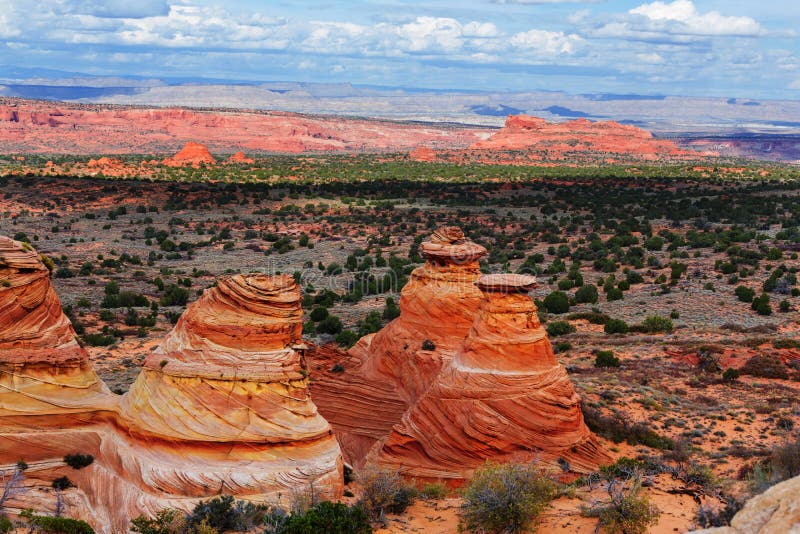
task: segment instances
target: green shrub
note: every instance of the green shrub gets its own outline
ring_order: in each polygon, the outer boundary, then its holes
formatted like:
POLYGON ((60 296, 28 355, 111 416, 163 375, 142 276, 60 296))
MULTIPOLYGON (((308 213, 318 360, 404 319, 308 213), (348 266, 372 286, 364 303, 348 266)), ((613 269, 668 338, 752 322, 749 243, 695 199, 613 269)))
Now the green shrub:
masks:
POLYGON ((596 367, 600 368, 619 367, 621 362, 619 358, 614 355, 613 351, 609 350, 604 351, 599 351, 596 353, 595 364, 596 367))
POLYGON ((751 305, 751 309, 755 311, 760 315, 768 316, 772 314, 772 309, 770 304, 770 300, 769 296, 765 293, 753 300, 751 305))
POLYGON ((747 286, 740 285, 736 288, 734 293, 740 301, 748 303, 752 302, 755 296, 755 291, 747 286))
POLYGON ((367 516, 363 509, 357 506, 348 507, 344 504, 325 501, 311 508, 304 513, 294 513, 272 529, 268 528, 266 534, 369 534, 373 532, 367 516))
POLYGON ((37 532, 45 534, 93 534, 95 532, 89 524, 84 521, 69 518, 45 516, 34 514, 32 510, 25 510, 19 515, 26 519, 31 528, 31 532, 37 532))
POLYGON ((554 291, 545 297, 543 304, 547 312, 555 314, 560 314, 568 312, 570 307, 569 301, 567 296, 564 292, 558 291, 554 291))
POLYGON ((328 309, 324 307, 316 306, 310 313, 309 317, 312 321, 317 322, 321 321, 328 317, 329 313, 328 309))
POLYGON ((642 324, 642 329, 648 333, 671 333, 674 327, 671 319, 659 316, 648 316, 642 324))
POLYGON ((723 381, 728 382, 734 382, 738 379, 740 375, 739 371, 733 368, 727 368, 723 373, 722 377, 723 381))
POLYGON ((92 464, 94 460, 94 456, 87 454, 81 454, 77 453, 75 454, 69 454, 64 457, 64 462, 68 465, 74 469, 78 470, 88 466, 92 464))
POLYGON ((320 333, 324 333, 328 334, 335 335, 341 332, 343 328, 343 325, 341 319, 334 315, 329 315, 319 322, 317 326, 317 331, 320 333))
POLYGON ((420 494, 423 498, 431 500, 440 500, 444 498, 448 495, 448 489, 446 485, 442 483, 425 483, 420 490, 420 494))
POLYGON ((8 518, 4 516, 0 516, 0 534, 5 534, 11 532, 14 528, 13 524, 8 518))
POLYGON ((576 328, 567 321, 556 321, 548 324, 546 330, 548 335, 555 337, 572 333, 576 331, 576 328))
POLYGON ((606 298, 608 302, 620 300, 624 299, 624 294, 622 290, 618 288, 611 288, 606 294, 606 298))
POLYGON ((588 303, 593 304, 597 302, 598 298, 598 292, 597 287, 591 284, 587 284, 579 288, 575 293, 575 303, 588 303))
POLYGON ((488 463, 476 471, 471 481, 464 491, 460 526, 469 532, 521 533, 529 528, 556 495, 557 484, 542 471, 533 466, 515 463, 495 464, 488 463))
POLYGON ((618 319, 609 319, 604 328, 604 332, 607 334, 624 334, 628 332, 628 324, 624 320, 618 319))
POLYGON ((348 329, 344 329, 336 335, 335 340, 337 344, 344 348, 350 348, 357 342, 359 338, 358 334, 348 329))
POLYGON ((188 525, 196 527, 201 525, 205 525, 221 532, 233 530, 238 531, 247 531, 262 523, 269 510, 265 505, 258 505, 244 501, 235 501, 233 497, 229 495, 212 499, 198 503, 187 518, 188 525))

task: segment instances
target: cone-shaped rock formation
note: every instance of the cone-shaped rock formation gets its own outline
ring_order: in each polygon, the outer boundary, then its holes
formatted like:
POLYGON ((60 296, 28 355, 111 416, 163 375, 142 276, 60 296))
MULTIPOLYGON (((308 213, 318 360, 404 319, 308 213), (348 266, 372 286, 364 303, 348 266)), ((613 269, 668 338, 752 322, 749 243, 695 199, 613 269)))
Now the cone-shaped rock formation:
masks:
POLYGON ((336 360, 340 365, 344 357, 346 373, 328 373, 315 377, 313 392, 314 398, 322 413, 334 428, 348 460, 359 464, 378 440, 385 438, 404 413, 429 386, 440 372, 443 364, 450 360, 469 330, 482 295, 473 283, 480 275, 478 259, 487 253, 485 248, 467 239, 459 228, 447 227, 439 230, 420 247, 427 263, 412 272, 409 283, 402 289, 400 301, 401 315, 376 334, 365 336, 345 355, 330 349, 314 349, 315 364, 330 367, 326 362, 336 360))
POLYGON ((55 414, 62 414, 104 407, 111 394, 92 369, 86 352, 77 342, 71 323, 62 311, 61 304, 50 282, 50 271, 30 245, 0 236, 0 416, 55 414))
POLYGON ((484 275, 475 284, 485 294, 471 329, 462 347, 434 384, 395 428, 379 454, 379 463, 399 470, 405 476, 453 481, 469 478, 473 470, 488 460, 537 459, 548 462, 563 457, 574 472, 589 472, 610 459, 583 422, 579 400, 564 368, 558 364, 544 330, 538 319, 536 307, 526 292, 535 285, 535 278, 522 275, 484 275))

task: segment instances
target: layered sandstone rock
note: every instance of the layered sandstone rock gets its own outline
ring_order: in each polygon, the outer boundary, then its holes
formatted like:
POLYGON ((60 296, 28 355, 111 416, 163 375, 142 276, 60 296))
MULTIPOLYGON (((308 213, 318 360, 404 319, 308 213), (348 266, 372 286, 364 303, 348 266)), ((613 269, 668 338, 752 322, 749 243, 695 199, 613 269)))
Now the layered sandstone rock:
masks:
POLYGON ((71 323, 62 311, 61 304, 50 282, 50 272, 31 245, 0 236, 0 417, 74 413, 89 410, 96 411, 108 407, 111 394, 92 369, 86 351, 78 344, 71 323))
POLYGON ((486 461, 531 460, 547 461, 566 460, 572 472, 588 473, 610 459, 583 421, 579 399, 564 368, 557 362, 545 332, 538 319, 536 307, 526 292, 535 285, 535 278, 522 275, 484 275, 475 283, 484 296, 466 340, 453 359, 422 398, 408 411, 380 450, 378 461, 385 466, 398 470, 405 476, 456 482, 470 477, 474 469, 486 461))
MULTIPOLYGON (((296 345, 301 341, 302 314, 299 288, 290 276, 237 275, 221 280, 188 308, 164 343, 146 359, 142 372, 121 402, 121 413, 131 433, 141 439, 170 440, 201 456, 204 444, 225 444, 227 452, 223 469, 216 473, 207 463, 194 472, 203 479, 215 479, 215 484, 239 488, 238 493, 285 495, 298 486, 314 483, 317 490, 326 495, 335 496, 341 491, 341 455, 330 427, 310 399, 302 348, 296 345)), ((180 493, 191 495, 193 482, 188 482, 180 493)), ((186 473, 175 472, 173 483, 180 482, 186 473)))
POLYGON ((800 485, 800 477, 795 477, 770 487, 765 492, 750 499, 731 521, 730 526, 696 531, 692 534, 758 534, 791 533, 800 532, 800 485))
POLYGON ((480 276, 478 259, 487 253, 485 248, 467 239, 458 227, 444 227, 435 233, 419 247, 427 262, 412 272, 409 282, 401 291, 400 305, 401 315, 377 333, 364 336, 346 355, 331 349, 311 351, 315 362, 327 369, 336 363, 344 367, 345 373, 323 373, 315 377, 314 398, 321 412, 334 428, 348 460, 359 465, 374 445, 386 437, 405 412, 433 382, 444 364, 450 360, 468 333, 482 296, 473 282, 480 276))
POLYGON ((202 164, 209 165, 214 165, 216 161, 211 154, 206 146, 202 144, 194 142, 188 142, 182 149, 173 156, 164 160, 163 165, 177 167, 190 165, 197 167, 202 164))
POLYGON ((290 276, 239 275, 222 279, 189 308, 158 350, 151 354, 130 392, 120 398, 111 394, 94 373, 49 282, 49 271, 30 246, 0 237, 0 470, 10 470, 20 460, 27 462, 26 491, 4 503, 9 514, 25 508, 48 510, 54 506, 51 481, 67 475, 76 487, 64 491, 65 513, 89 521, 99 533, 126 532, 130 518, 143 514, 152 515, 165 508, 191 509, 198 500, 226 493, 256 501, 288 503, 295 493, 310 488, 324 498, 338 498, 342 487, 342 462, 339 448, 327 422, 320 416, 310 398, 301 335, 300 291, 290 276), (95 462, 78 472, 62 463, 65 454, 92 454, 95 462))

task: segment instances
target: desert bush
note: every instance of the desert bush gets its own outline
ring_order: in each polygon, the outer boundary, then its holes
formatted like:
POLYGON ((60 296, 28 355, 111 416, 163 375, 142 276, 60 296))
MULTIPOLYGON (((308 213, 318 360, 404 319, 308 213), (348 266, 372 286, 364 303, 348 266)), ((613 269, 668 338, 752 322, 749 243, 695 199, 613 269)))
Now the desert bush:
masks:
POLYGON ((93 456, 89 454, 83 454, 77 453, 75 454, 69 454, 64 457, 64 462, 68 465, 74 469, 78 470, 88 466, 92 464, 94 460, 93 456))
POLYGON ((548 335, 555 337, 572 333, 576 331, 576 328, 567 321, 556 321, 548 324, 546 330, 548 335))
POLYGON ((12 523, 8 518, 4 516, 0 516, 0 534, 5 534, 13 531, 14 527, 12 523))
POLYGON ((269 510, 265 505, 258 505, 244 501, 235 501, 232 496, 222 496, 206 501, 202 501, 196 505, 187 519, 188 525, 197 527, 203 524, 220 532, 233 530, 239 532, 248 531, 262 523, 269 510))
POLYGON ((427 339, 423 341, 422 346, 421 345, 422 350, 431 351, 432 351, 436 350, 436 346, 433 341, 427 339))
POLYGON ((357 342, 359 338, 358 334, 348 329, 344 329, 336 335, 335 340, 337 344, 344 348, 350 348, 357 342))
POLYGON ((727 368, 723 373, 722 378, 724 382, 733 382, 737 381, 740 375, 739 370, 732 368, 727 368))
POLYGON ((329 315, 322 320, 321 320, 317 326, 317 332, 335 335, 341 332, 343 328, 342 322, 340 318, 334 315, 329 315))
POLYGON ((84 521, 70 518, 46 516, 34 514, 32 510, 25 510, 19 515, 27 521, 31 532, 36 532, 46 534, 93 534, 95 532, 89 524, 84 521))
POLYGON ((800 441, 790 441, 776 447, 771 450, 768 457, 763 461, 755 465, 752 473, 749 478, 753 491, 759 493, 780 482, 796 476, 800 475, 800 441))
POLYGON ((574 296, 576 303, 588 303, 593 304, 597 302, 598 298, 598 292, 597 287, 591 284, 587 284, 577 289, 574 296))
POLYGON ((363 509, 357 506, 350 507, 341 503, 332 503, 328 501, 324 501, 302 513, 293 513, 287 517, 277 516, 277 520, 273 520, 271 526, 269 520, 266 534, 317 534, 321 533, 334 534, 370 534, 372 529, 367 516, 363 509))
POLYGON ((659 316, 648 316, 642 324, 643 330, 648 333, 671 333, 674 327, 671 319, 659 316))
POLYGON ((772 309, 770 304, 770 300, 769 296, 765 292, 762 295, 752 300, 751 309, 755 311, 760 315, 764 315, 766 316, 771 315, 772 309))
POLYGON ((448 489, 446 485, 442 483, 426 483, 421 487, 419 491, 420 495, 425 499, 434 500, 438 500, 442 499, 446 497, 448 493, 448 489))
POLYGON ((326 307, 317 306, 310 312, 309 317, 312 321, 317 322, 321 321, 328 317, 329 313, 326 307))
POLYGON ((368 466, 357 475, 362 487, 362 494, 359 504, 370 517, 375 520, 381 520, 385 513, 401 513, 413 502, 416 492, 413 487, 409 486, 403 481, 398 472, 372 466, 368 466))
POLYGON ((474 473, 473 478, 464 491, 460 527, 470 532, 499 533, 520 533, 528 529, 556 495, 557 485, 545 472, 531 465, 513 463, 501 464, 488 463, 474 473))
POLYGON ((131 520, 131 531, 142 534, 180 534, 187 531, 187 518, 185 513, 174 509, 166 509, 158 512, 154 518, 149 518, 145 516, 136 517, 131 520))
POLYGON ((604 332, 607 334, 624 334, 628 332, 628 324, 624 320, 618 319, 609 319, 606 323, 604 327, 604 332))
POLYGON ((634 422, 627 418, 617 414, 605 416, 600 410, 582 402, 581 406, 585 422, 589 429, 599 435, 616 443, 624 441, 633 446, 641 444, 652 448, 668 450, 674 448, 674 442, 669 438, 658 434, 644 422, 634 422))
POLYGON ((609 481, 608 491, 610 498, 607 503, 595 506, 584 510, 584 515, 598 518, 600 529, 609 534, 645 534, 649 527, 657 523, 660 513, 658 509, 650 503, 649 498, 641 492, 641 481, 639 476, 635 476, 626 481, 609 481))
POLYGON ((596 367, 600 368, 619 367, 621 363, 619 358, 614 355, 613 351, 609 350, 604 351, 599 351, 596 353, 595 364, 596 367))
POLYGON ((788 378, 788 372, 786 367, 780 359, 773 355, 756 355, 747 360, 740 370, 740 374, 744 374, 761 378, 782 379, 788 378))
POLYGON ((554 291, 545 297, 543 304, 547 312, 555 314, 560 314, 568 312, 570 307, 569 301, 567 296, 564 292, 558 291, 554 291))

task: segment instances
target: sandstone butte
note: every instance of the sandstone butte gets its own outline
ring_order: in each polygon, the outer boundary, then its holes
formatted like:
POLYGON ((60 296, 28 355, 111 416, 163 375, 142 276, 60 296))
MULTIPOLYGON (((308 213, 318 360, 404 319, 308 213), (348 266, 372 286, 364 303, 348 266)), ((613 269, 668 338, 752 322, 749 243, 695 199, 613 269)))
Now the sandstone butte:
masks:
POLYGON ((49 511, 55 504, 50 482, 67 475, 76 487, 64 491, 65 514, 89 521, 101 533, 126 531, 130 518, 169 507, 188 509, 198 500, 223 493, 258 501, 287 502, 293 493, 312 485, 320 495, 334 499, 342 493, 342 466, 341 452, 328 424, 318 413, 309 396, 301 336, 300 291, 291 277, 254 275, 223 278, 188 309, 161 346, 149 358, 131 390, 121 398, 110 393, 91 368, 86 352, 80 347, 49 281, 49 271, 29 246, 0 237, 0 445, 0 464, 7 470, 23 459, 29 466, 25 473, 26 491, 7 502, 7 512, 15 513, 26 507, 49 511), (94 463, 79 471, 64 465, 63 456, 77 453, 94 455, 94 463))
POLYGON ((164 160, 163 163, 165 166, 178 167, 190 165, 194 167, 198 167, 202 164, 209 165, 214 165, 216 161, 206 146, 200 143, 192 142, 187 142, 184 147, 173 156, 164 160))
POLYGON ((179 108, 150 108, 56 103, 0 97, 0 150, 4 153, 133 154, 174 152, 190 141, 204 144, 213 152, 229 153, 233 151, 291 153, 329 151, 408 151, 421 144, 449 148, 466 148, 486 135, 486 129, 413 124, 392 121, 304 115, 289 113, 260 111, 198 110, 179 108))
POLYGON ((508 116, 504 127, 487 139, 477 142, 470 146, 470 150, 512 151, 519 150, 547 150, 551 159, 573 153, 584 153, 636 155, 651 160, 660 155, 664 156, 697 155, 697 153, 681 150, 672 141, 655 139, 651 133, 631 125, 623 125, 613 121, 593 122, 583 118, 561 123, 552 123, 540 118, 524 115, 508 116))
POLYGON ((691 534, 786 534, 800 532, 800 507, 798 507, 798 495, 800 495, 800 476, 782 482, 771 487, 762 493, 750 499, 744 506, 733 518, 728 526, 695 531, 691 534))
POLYGON ((579 399, 565 370, 557 361, 528 291, 536 286, 534 277, 523 275, 498 274, 481 276, 476 283, 483 297, 471 328, 460 349, 427 392, 404 416, 381 449, 378 458, 380 464, 397 470, 406 477, 456 482, 470 479, 473 471, 488 459, 495 461, 536 461, 561 465, 576 473, 587 473, 612 460, 583 422, 579 399))
POLYGON ((321 413, 329 420, 337 433, 347 460, 356 465, 363 464, 370 449, 380 440, 385 439, 406 410, 427 390, 440 372, 443 364, 451 359, 469 330, 481 299, 481 293, 473 283, 480 275, 479 258, 487 253, 485 248, 466 239, 459 228, 448 227, 438 231, 419 248, 427 261, 411 273, 409 282, 401 291, 400 316, 378 332, 364 337, 345 355, 329 347, 315 348, 312 356, 315 361, 330 361, 322 366, 327 368, 344 358, 345 373, 327 373, 314 377, 312 393, 321 413), (436 348, 430 351, 425 341, 436 348))
POLYGON ((583 422, 579 400, 562 366, 558 364, 536 314, 536 308, 525 290, 533 281, 515 277, 481 278, 478 260, 487 250, 465 238, 460 229, 449 226, 438 231, 420 247, 427 263, 413 271, 409 283, 401 290, 400 316, 376 334, 363 337, 345 356, 325 347, 312 350, 311 357, 326 370, 336 361, 346 369, 344 373, 324 372, 313 378, 312 394, 322 414, 332 423, 347 460, 357 466, 373 459, 412 478, 443 480, 457 486, 487 459, 538 458, 549 462, 563 457, 575 473, 587 472, 611 460, 583 422))
POLYGON ((540 118, 526 115, 510 115, 505 122, 505 126, 484 139, 478 140, 465 150, 438 151, 420 145, 409 153, 409 158, 416 161, 461 161, 465 160, 504 164, 543 165, 545 160, 564 160, 599 159, 611 164, 622 160, 656 160, 660 158, 683 159, 697 159, 716 154, 681 149, 672 141, 656 138, 649 132, 631 125, 623 125, 614 121, 593 122, 583 118, 559 123, 552 123, 540 118))

